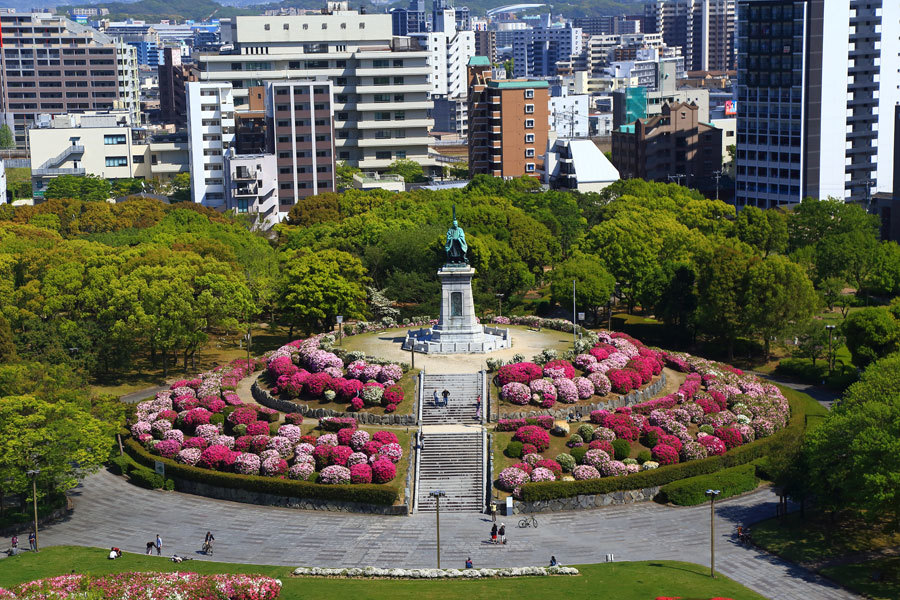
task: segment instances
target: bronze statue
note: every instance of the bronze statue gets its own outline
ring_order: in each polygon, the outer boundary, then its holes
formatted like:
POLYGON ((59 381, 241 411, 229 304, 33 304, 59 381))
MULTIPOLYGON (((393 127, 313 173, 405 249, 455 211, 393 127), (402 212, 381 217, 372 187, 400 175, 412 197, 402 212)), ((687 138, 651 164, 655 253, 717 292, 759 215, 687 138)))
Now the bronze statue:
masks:
POLYGON ((467 244, 464 231, 457 223, 454 203, 453 208, 453 216, 452 227, 448 230, 446 235, 445 250, 447 254, 448 263, 454 264, 468 264, 467 253, 467 244))

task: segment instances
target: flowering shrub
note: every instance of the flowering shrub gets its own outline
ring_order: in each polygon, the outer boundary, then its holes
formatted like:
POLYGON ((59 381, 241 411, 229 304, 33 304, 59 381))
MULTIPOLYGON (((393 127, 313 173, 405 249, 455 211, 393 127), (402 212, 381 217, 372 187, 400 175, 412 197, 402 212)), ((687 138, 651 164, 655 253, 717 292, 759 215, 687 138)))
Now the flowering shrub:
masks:
POLYGON ((337 465, 324 467, 320 472, 318 482, 325 484, 345 484, 350 483, 351 479, 350 469, 346 467, 337 465))
POLYGON ((393 432, 381 430, 377 432, 372 436, 372 440, 378 442, 382 444, 395 443, 399 443, 397 436, 393 432))
POLYGON ((286 458, 290 457, 293 451, 293 444, 289 438, 282 436, 275 436, 268 439, 266 447, 268 449, 275 450, 281 458, 286 458))
POLYGON ((550 380, 544 379, 534 379, 529 385, 532 393, 536 395, 539 400, 542 407, 545 408, 550 408, 555 404, 557 397, 557 392, 556 388, 550 380))
POLYGON ((501 389, 501 397, 502 399, 517 405, 527 405, 531 397, 531 389, 526 385, 519 382, 511 382, 504 385, 501 389))
POLYGON ((616 460, 608 460, 600 466, 599 470, 601 475, 609 477, 623 476, 628 474, 628 468, 623 462, 616 460))
POLYGON ((677 450, 671 446, 664 444, 658 444, 652 448, 652 455, 655 461, 662 465, 667 465, 679 463, 679 455, 677 450))
POLYGON ((586 354, 581 354, 577 355, 574 362, 577 367, 583 370, 585 370, 591 365, 596 363, 598 359, 593 355, 588 353, 586 354))
POLYGON ((378 459, 371 464, 372 470, 372 478, 374 483, 387 483, 393 480, 396 475, 396 467, 392 461, 384 459, 378 459))
POLYGON ((197 464, 201 456, 201 450, 197 448, 186 448, 177 453, 176 457, 176 461, 187 465, 193 466, 197 464))
POLYGON ((296 480, 309 480, 309 479, 315 471, 314 463, 308 462, 304 462, 300 463, 296 463, 288 469, 288 478, 296 480))
POLYGON ((566 360, 558 359, 556 360, 552 360, 546 363, 543 368, 543 374, 548 377, 553 378, 561 377, 571 379, 575 376, 575 370, 571 363, 566 360))
POLYGON ((394 384, 384 389, 382 401, 382 405, 393 404, 398 404, 402 402, 404 398, 404 393, 402 387, 398 384, 394 384))
POLYGON ((240 406, 227 417, 228 422, 234 425, 242 424, 247 425, 257 420, 257 412, 254 408, 247 406, 240 406))
POLYGON ((594 383, 590 379, 583 377, 576 377, 573 381, 576 387, 577 394, 579 399, 586 399, 591 398, 595 391, 594 383))
POLYGON ((570 379, 566 379, 556 379, 555 382, 558 398, 560 402, 567 403, 575 403, 579 398, 579 393, 575 383, 570 379))
POLYGON ((358 484, 367 484, 372 482, 373 473, 372 468, 368 463, 361 463, 359 464, 355 464, 349 467, 351 483, 358 484))
POLYGON ((339 443, 337 435, 333 434, 323 434, 317 438, 317 446, 337 446, 339 443))
POLYGON ((595 467, 588 465, 580 465, 573 468, 572 473, 574 480, 583 480, 600 478, 600 472, 595 467))
POLYGON ((338 430, 337 434, 338 444, 348 446, 350 445, 350 441, 356 429, 348 427, 338 430))
POLYGON ((548 459, 540 459, 534 465, 535 469, 539 468, 543 468, 548 470, 552 472, 557 479, 562 477, 562 466, 556 460, 548 459))
POLYGON ((542 377, 543 372, 540 366, 531 362, 519 362, 502 366, 497 373, 498 381, 501 387, 511 382, 516 382, 524 384, 529 384, 534 380, 542 377))
POLYGON ((345 466, 353 452, 352 448, 344 445, 340 445, 332 448, 329 457, 331 464, 336 465, 345 466))
POLYGON ((684 444, 683 445, 680 452, 681 460, 684 461, 699 460, 707 457, 707 450, 705 446, 698 442, 691 441, 684 444))
POLYGON ((611 383, 607 376, 603 373, 597 372, 592 372, 586 377, 594 384, 594 391, 596 395, 601 396, 609 394, 612 388, 611 383))
POLYGON ((529 474, 519 468, 509 467, 500 472, 498 479, 498 486, 502 489, 510 492, 524 484, 530 480, 529 474))
POLYGON ((569 454, 564 453, 557 455, 555 460, 560 466, 563 471, 567 472, 571 472, 575 468, 576 462, 574 457, 569 454))
POLYGON ((394 381, 398 381, 402 378, 403 374, 402 368, 397 364, 391 364, 383 365, 378 377, 378 381, 383 382, 390 380, 394 381))
POLYGON ((351 467, 357 464, 368 464, 369 458, 365 453, 361 452, 353 452, 350 456, 347 461, 346 466, 351 467))
POLYGON ((362 410, 365 405, 364 400, 360 397, 355 397, 350 400, 350 406, 352 411, 358 411, 362 410))
POLYGON ((383 444, 380 441, 372 440, 364 444, 362 451, 369 456, 376 454, 378 450, 383 444))
POLYGON ((402 447, 397 443, 387 443, 380 447, 375 457, 377 459, 385 458, 396 464, 401 459, 403 454, 402 447))
POLYGON ((698 438, 698 442, 705 447, 709 456, 721 455, 725 453, 727 448, 722 440, 715 436, 711 435, 705 435, 698 438))
POLYGON ((200 450, 204 449, 209 445, 207 440, 201 437, 193 437, 185 440, 183 444, 184 448, 196 448, 200 450))
POLYGON ((158 454, 164 458, 172 459, 181 451, 182 445, 177 440, 171 439, 164 439, 155 444, 153 450, 158 454))
POLYGON ((729 450, 742 444, 743 440, 741 433, 738 429, 730 427, 720 427, 715 430, 715 436, 722 440, 727 450, 729 450))
POLYGON ((286 424, 278 428, 278 435, 286 438, 294 444, 298 443, 302 434, 301 428, 298 425, 286 424))
POLYGON ((258 435, 264 435, 268 434, 270 429, 267 421, 256 421, 249 424, 246 430, 247 435, 255 436, 258 435))
POLYGON ((363 430, 355 430, 351 436, 349 441, 349 445, 356 451, 361 451, 366 444, 370 441, 371 437, 369 433, 363 430))
POLYGON ((548 481, 556 481, 556 476, 553 472, 546 468, 542 467, 536 467, 531 474, 531 481, 535 482, 548 481))
POLYGON ((273 456, 262 460, 261 472, 263 475, 275 477, 285 474, 288 469, 288 463, 282 458, 273 456))
POLYGON ((614 431, 606 427, 601 426, 594 429, 593 440, 609 441, 610 442, 616 439, 616 435, 614 431))
POLYGON ((611 460, 610 455, 603 451, 598 449, 589 449, 585 454, 582 463, 600 469, 603 464, 608 462, 611 460))
POLYGON ((614 449, 611 441, 603 440, 593 440, 588 444, 589 449, 594 449, 601 450, 606 453, 610 456, 614 456, 614 449))
POLYGON ((356 398, 361 394, 364 386, 363 382, 356 379, 345 379, 340 382, 338 391, 340 398, 346 401, 356 398))
POLYGON ((202 451, 202 453, 195 465, 200 467, 210 469, 217 469, 227 460, 233 461, 230 457, 232 451, 225 446, 217 445, 212 445, 202 451))
POLYGON ((548 432, 539 426, 526 425, 518 429, 514 436, 515 440, 520 441, 524 444, 531 444, 536 448, 538 452, 542 452, 548 448, 550 444, 550 436, 548 432))
POLYGON ((378 405, 381 403, 384 393, 384 389, 383 385, 373 381, 364 384, 361 395, 361 396, 365 404, 372 406, 378 405))
POLYGON ((210 421, 211 413, 206 409, 198 407, 189 410, 180 417, 183 426, 190 430, 199 425, 208 424, 210 421))

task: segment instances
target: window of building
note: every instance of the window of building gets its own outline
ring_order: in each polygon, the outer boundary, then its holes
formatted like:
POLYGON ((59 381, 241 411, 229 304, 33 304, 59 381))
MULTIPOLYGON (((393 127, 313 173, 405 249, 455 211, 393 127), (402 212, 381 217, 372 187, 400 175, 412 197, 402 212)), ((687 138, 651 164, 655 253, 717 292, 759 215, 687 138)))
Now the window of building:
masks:
POLYGON ((534 128, 534 120, 532 119, 528 119, 526 120, 525 121, 525 127, 528 128, 534 128))
POLYGON ((398 111, 394 113, 394 120, 398 121, 402 121, 405 120, 405 111, 398 111))
POLYGON ((533 134, 526 134, 525 137, 525 142, 528 143, 534 143, 535 139, 535 135, 533 134))
POLYGON ((373 101, 376 103, 387 103, 391 101, 391 97, 390 94, 375 94, 373 97, 373 101))
POLYGON ((373 60, 373 68, 388 68, 389 66, 389 61, 384 59, 375 59, 377 60, 373 60))
POLYGON ((128 158, 125 156, 115 156, 111 157, 105 157, 105 167, 122 167, 128 165, 128 158))
POLYGON ((270 24, 266 23, 265 25, 264 23, 264 30, 269 31, 270 29, 270 24))
POLYGON ((285 30, 289 30, 289 25, 288 23, 284 23, 283 25, 283 29, 285 30))
POLYGON ((389 151, 377 151, 375 154, 375 158, 379 160, 390 160, 391 158, 391 152, 389 151))
POLYGON ((404 151, 397 151, 395 154, 396 159, 406 159, 407 153, 404 151))
POLYGON ((403 66, 403 60, 401 59, 394 59, 393 62, 393 67, 398 68, 402 68, 403 66))
POLYGON ((525 92, 525 98, 528 99, 533 99, 534 97, 534 90, 532 89, 526 89, 525 92))
POLYGON ((387 121, 391 120, 391 112, 374 112, 374 121, 387 121))
POLYGON ((533 148, 526 148, 525 152, 525 156, 528 157, 534 157, 535 155, 535 149, 533 148))
POLYGON ((145 161, 144 156, 140 155, 134 155, 132 158, 133 163, 138 164, 143 164, 145 161))
POLYGON ((528 114, 533 114, 534 112, 534 104, 526 104, 525 107, 525 113, 528 114))
POLYGON ((525 167, 526 172, 534 172, 535 170, 535 163, 526 163, 525 167))
POLYGON ((390 85, 390 78, 388 77, 374 77, 373 80, 373 84, 376 86, 385 86, 390 85))
POLYGON ((122 134, 114 134, 112 135, 104 135, 104 145, 122 145, 127 144, 126 135, 122 134))
POLYGON ((395 94, 393 98, 394 103, 395 102, 400 103, 404 102, 404 95, 402 94, 395 94))
POLYGON ((394 84, 397 85, 404 85, 404 77, 400 76, 396 77, 394 77, 394 84))

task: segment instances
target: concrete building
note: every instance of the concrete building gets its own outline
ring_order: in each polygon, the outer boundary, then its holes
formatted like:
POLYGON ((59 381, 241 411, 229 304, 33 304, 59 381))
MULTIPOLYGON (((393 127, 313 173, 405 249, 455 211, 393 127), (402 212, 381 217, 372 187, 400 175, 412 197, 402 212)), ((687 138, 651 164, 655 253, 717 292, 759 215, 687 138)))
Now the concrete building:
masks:
POLYGON ((574 18, 573 23, 574 27, 582 29, 583 33, 588 36, 633 33, 641 33, 641 22, 622 15, 615 15, 613 16, 597 16, 574 18))
POLYGON ((682 46, 688 71, 726 70, 734 68, 735 56, 735 0, 662 0, 645 4, 645 14, 657 22, 657 31, 662 34, 667 46, 682 46))
MULTIPOLYGON (((278 211, 284 215, 303 197, 336 190, 335 177, 333 101, 332 84, 324 80, 293 80, 269 82, 266 87, 265 104, 267 127, 267 151, 277 158, 278 199, 278 211)), ((382 130, 365 130, 358 142, 378 147, 389 146, 393 143, 393 130, 386 128, 382 130)))
POLYGON ((222 20, 222 40, 230 53, 194 55, 197 79, 207 82, 228 82, 233 84, 235 107, 242 110, 247 104, 249 88, 266 81, 305 79, 325 77, 331 80, 334 94, 336 159, 367 170, 384 169, 397 159, 413 159, 428 168, 435 164, 428 154, 428 131, 433 123, 427 113, 431 109, 428 52, 410 38, 394 37, 391 32, 391 16, 387 14, 364 14, 339 8, 326 14, 267 17, 243 16, 222 20), (373 130, 392 130, 392 142, 372 141, 369 136, 373 130))
POLYGON ((135 178, 152 178, 169 179, 177 173, 187 171, 187 144, 168 140, 147 139, 145 130, 135 126, 128 111, 114 111, 107 113, 92 113, 50 116, 42 114, 28 131, 32 170, 32 185, 34 197, 41 198, 50 180, 61 175, 92 175, 108 179, 135 178))
POLYGON ((406 36, 418 33, 425 33, 431 30, 431 25, 429 15, 426 10, 424 0, 410 0, 409 8, 394 8, 390 10, 392 25, 392 34, 398 36, 406 36))
POLYGON ((224 179, 224 152, 233 145, 235 134, 235 111, 233 90, 230 83, 190 82, 186 84, 187 117, 189 138, 189 153, 191 169, 191 194, 193 202, 212 208, 224 209, 226 202, 224 179))
POLYGON ((454 20, 449 19, 446 27, 442 30, 414 36, 429 53, 430 79, 432 86, 431 92, 433 96, 443 96, 451 98, 465 97, 467 92, 466 69, 469 59, 475 55, 475 31, 456 31, 454 20))
POLYGON ((550 128, 557 136, 567 138, 586 138, 589 134, 589 95, 570 95, 567 86, 555 85, 550 88, 549 106, 550 128))
POLYGON ((163 52, 164 57, 163 64, 158 67, 158 86, 160 106, 160 120, 165 123, 173 123, 178 128, 186 127, 187 121, 186 92, 185 83, 191 79, 190 69, 182 63, 181 53, 178 48, 166 47, 163 52))
POLYGON ((635 60, 638 51, 653 48, 662 48, 666 47, 661 34, 651 33, 638 33, 636 34, 616 34, 592 35, 587 41, 583 53, 585 57, 585 69, 597 76, 603 75, 612 60, 635 60))
POLYGON ((665 105, 660 116, 637 120, 632 124, 624 125, 613 131, 612 142, 612 153, 613 163, 623 178, 639 178, 658 181, 674 181, 692 187, 708 188, 711 182, 714 187, 714 174, 722 168, 722 132, 711 125, 700 121, 698 107, 687 104, 675 103, 665 105))
POLYGON ((637 60, 619 61, 611 62, 606 69, 607 76, 614 78, 621 78, 633 80, 632 85, 640 86, 649 92, 659 91, 665 79, 673 77, 676 81, 685 77, 684 62, 683 57, 667 58, 659 58, 656 49, 650 48, 638 53, 637 60))
POLYGON ((498 61, 496 42, 496 32, 491 30, 482 29, 474 31, 475 49, 475 55, 487 57, 492 64, 498 61))
POLYGON ((354 189, 369 190, 381 189, 389 191, 400 192, 405 191, 405 181, 401 176, 394 174, 380 174, 377 172, 364 172, 354 174, 352 178, 352 186, 354 189))
POLYGON ((559 138, 548 143, 543 181, 553 189, 572 190, 582 192, 598 192, 620 179, 618 171, 593 141, 559 138))
POLYGON ((866 203, 873 193, 893 191, 894 109, 900 101, 900 41, 897 34, 900 5, 894 2, 843 0, 783 0, 776 2, 740 0, 738 6, 740 23, 738 46, 736 204, 769 207, 799 202, 806 197, 832 197, 866 203))
POLYGON ((153 26, 142 21, 129 20, 122 22, 115 22, 105 21, 101 22, 101 30, 108 35, 136 48, 137 56, 137 61, 139 65, 149 66, 156 69, 162 62, 162 47, 157 33, 153 26))
POLYGON ((568 23, 562 26, 552 25, 516 30, 511 31, 511 44, 513 51, 513 73, 516 78, 533 77, 548 77, 557 74, 557 62, 568 62, 572 56, 581 55, 583 48, 582 31, 568 23))
POLYGON ((677 84, 677 63, 670 61, 659 62, 659 90, 649 91, 642 87, 632 85, 609 92, 613 99, 613 110, 614 128, 630 123, 637 119, 660 115, 665 105, 671 103, 686 103, 696 105, 698 110, 698 117, 701 122, 708 122, 710 117, 709 106, 709 90, 702 88, 690 88, 678 89, 677 84))
POLYGON ((549 87, 547 81, 529 80, 494 80, 491 66, 485 57, 473 57, 469 65, 469 107, 470 123, 468 140, 470 175, 485 174, 506 178, 527 175, 538 176, 543 169, 543 159, 539 152, 547 147, 549 124, 549 87))
POLYGON ((278 181, 276 159, 273 154, 236 154, 232 148, 225 153, 224 183, 226 199, 225 208, 239 214, 249 214, 254 220, 254 228, 269 230, 283 218, 278 209, 278 181))
POLYGON ((107 35, 62 16, 45 13, 17 13, 0 10, 0 26, 3 36, 3 51, 0 55, 0 120, 5 120, 13 128, 17 145, 23 148, 26 142, 26 129, 39 114, 64 114, 90 111, 122 109, 129 111, 134 122, 139 122, 139 82, 135 49, 107 35))

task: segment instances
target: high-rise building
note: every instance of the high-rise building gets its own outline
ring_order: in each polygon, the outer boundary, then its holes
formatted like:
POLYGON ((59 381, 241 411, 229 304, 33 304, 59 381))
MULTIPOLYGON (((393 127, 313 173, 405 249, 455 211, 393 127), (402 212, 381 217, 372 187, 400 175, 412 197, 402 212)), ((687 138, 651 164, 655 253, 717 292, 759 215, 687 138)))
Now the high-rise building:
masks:
MULTIPOLYGON (((267 127, 267 151, 276 156, 279 212, 286 214, 299 198, 321 193, 335 191, 333 95, 331 82, 325 80, 288 80, 269 82, 266 87, 265 104, 267 127)), ((383 141, 379 138, 373 138, 372 142, 383 141)))
POLYGON ((65 17, 48 13, 20 13, 0 11, 0 28, 2 32, 3 51, 0 55, 0 117, 6 117, 13 127, 17 145, 24 147, 26 143, 26 129, 39 114, 63 114, 89 111, 123 109, 129 111, 134 122, 140 122, 139 101, 139 83, 135 48, 65 17))
POLYGON ((630 17, 619 15, 612 16, 601 16, 583 17, 575 18, 573 22, 574 27, 582 29, 583 33, 588 36, 618 34, 638 33, 642 32, 641 25, 642 20, 638 17, 630 17))
POLYGON ((491 63, 484 57, 476 56, 469 61, 469 112, 470 118, 468 142, 470 175, 485 174, 506 178, 527 175, 539 176, 543 169, 543 153, 547 147, 549 124, 548 114, 549 88, 547 81, 531 80, 493 80, 491 63))
POLYGON ((112 37, 134 47, 137 52, 137 60, 139 65, 144 65, 156 68, 161 64, 161 54, 162 48, 157 34, 152 25, 139 21, 111 22, 103 21, 103 32, 112 37))
POLYGON ((392 21, 392 31, 393 35, 402 36, 419 33, 425 33, 431 29, 431 24, 428 18, 428 13, 426 12, 424 0, 410 0, 409 7, 405 9, 401 8, 397 8, 391 9, 390 13, 392 21))
POLYGON ((474 30, 475 42, 475 55, 487 57, 492 64, 497 62, 496 36, 496 32, 492 30, 474 30))
POLYGON ((231 84, 226 82, 190 82, 186 84, 189 155, 191 167, 191 193, 193 202, 213 208, 224 209, 226 203, 224 175, 225 160, 224 153, 233 145, 235 134, 234 97, 231 84))
POLYGON ((164 57, 163 64, 158 67, 158 84, 160 104, 160 118, 165 123, 173 123, 178 127, 185 127, 187 120, 186 96, 185 87, 186 82, 190 80, 190 69, 182 63, 181 53, 179 48, 166 47, 163 53, 164 57))
POLYGON ((656 31, 662 34, 665 42, 668 46, 681 46, 686 60, 686 69, 690 71, 729 70, 734 68, 735 56, 735 0, 659 0, 645 5, 645 16, 656 19, 657 24, 656 31))
POLYGON ((367 170, 384 169, 397 159, 415 160, 427 168, 435 164, 428 152, 428 130, 433 122, 427 113, 431 109, 428 52, 411 38, 392 36, 390 14, 364 14, 339 8, 327 14, 267 17, 243 16, 221 20, 223 44, 230 48, 229 53, 195 54, 196 75, 200 81, 227 82, 233 84, 235 108, 242 109, 248 104, 249 88, 267 81, 327 78, 333 85, 336 160, 367 170))
POLYGON ((806 197, 830 197, 865 202, 877 191, 890 192, 893 186, 894 139, 893 112, 900 99, 900 40, 897 35, 900 7, 896 2, 839 0, 797 0, 739 0, 739 8, 736 187, 736 203, 766 207, 799 202, 806 197))
POLYGON ((518 78, 531 77, 549 77, 557 74, 557 62, 568 62, 571 57, 582 53, 583 46, 582 31, 568 23, 563 26, 543 26, 512 31, 513 65, 514 76, 518 78))

